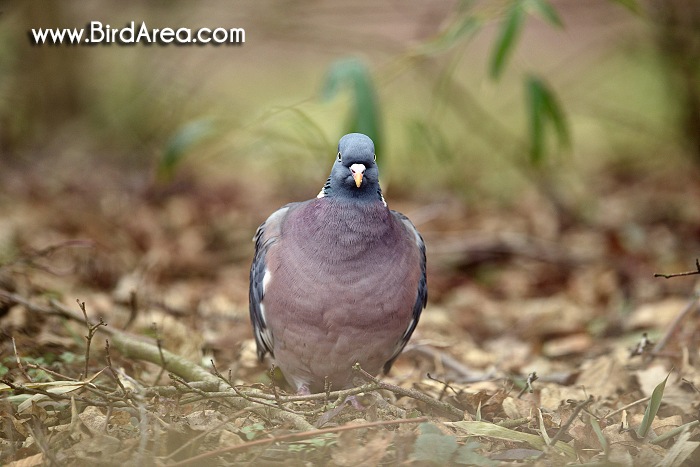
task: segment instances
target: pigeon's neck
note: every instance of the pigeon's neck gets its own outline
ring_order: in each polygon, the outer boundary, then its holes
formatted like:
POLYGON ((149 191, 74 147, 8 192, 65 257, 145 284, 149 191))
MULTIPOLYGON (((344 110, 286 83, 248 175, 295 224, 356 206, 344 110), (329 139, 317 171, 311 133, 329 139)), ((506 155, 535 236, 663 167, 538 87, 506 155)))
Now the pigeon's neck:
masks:
POLYGON ((373 201, 380 200, 386 207, 386 203, 382 194, 381 187, 377 185, 376 194, 368 193, 364 193, 360 196, 348 196, 344 197, 339 195, 337 192, 338 188, 333 188, 331 181, 331 177, 329 177, 316 198, 332 198, 341 201, 345 198, 352 200, 373 201))
POLYGON ((307 239, 304 247, 315 250, 316 254, 322 255, 324 251, 337 256, 354 257, 372 249, 375 244, 384 243, 390 232, 394 227, 391 213, 382 200, 366 201, 361 202, 350 200, 329 197, 314 200, 305 206, 294 221, 299 232, 303 232, 303 238, 307 239))

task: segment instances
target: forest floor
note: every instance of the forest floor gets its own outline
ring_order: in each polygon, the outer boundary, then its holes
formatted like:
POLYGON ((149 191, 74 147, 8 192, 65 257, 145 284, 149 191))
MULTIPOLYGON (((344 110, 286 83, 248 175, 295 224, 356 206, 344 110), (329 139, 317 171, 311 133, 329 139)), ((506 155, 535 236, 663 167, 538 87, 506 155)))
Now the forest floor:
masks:
POLYGON ((4 170, 0 186, 0 465, 95 465, 448 465, 700 465, 700 317, 696 274, 665 279, 653 273, 694 272, 700 249, 700 186, 694 173, 607 174, 592 184, 587 199, 568 209, 558 208, 534 189, 510 204, 485 201, 473 206, 454 200, 426 205, 417 200, 387 199, 391 207, 407 214, 424 235, 428 249, 430 301, 411 342, 389 375, 378 380, 357 370, 367 383, 356 390, 297 397, 269 381, 269 362, 257 363, 248 316, 248 276, 254 229, 280 204, 296 200, 258 196, 248 188, 184 173, 166 186, 102 165, 63 173, 50 168, 4 170), (341 401, 351 392, 367 407, 361 412, 341 401))

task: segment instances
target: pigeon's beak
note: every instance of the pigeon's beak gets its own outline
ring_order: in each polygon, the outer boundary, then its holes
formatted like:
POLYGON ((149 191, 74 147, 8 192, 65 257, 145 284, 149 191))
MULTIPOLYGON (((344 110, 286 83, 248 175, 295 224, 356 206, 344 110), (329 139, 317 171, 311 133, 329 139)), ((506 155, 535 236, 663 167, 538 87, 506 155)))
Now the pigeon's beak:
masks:
POLYGON ((356 185, 356 187, 360 188, 363 178, 364 172, 367 168, 362 164, 354 164, 349 167, 356 185))

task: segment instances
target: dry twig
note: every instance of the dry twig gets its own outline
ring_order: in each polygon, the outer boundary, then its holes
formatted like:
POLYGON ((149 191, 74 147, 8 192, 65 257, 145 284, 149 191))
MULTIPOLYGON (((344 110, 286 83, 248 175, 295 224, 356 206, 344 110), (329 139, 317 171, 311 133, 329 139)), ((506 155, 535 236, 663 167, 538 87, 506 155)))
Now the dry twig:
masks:
POLYGON ((410 389, 406 389, 398 386, 383 382, 365 371, 356 363, 353 368, 357 372, 366 380, 376 385, 378 389, 384 389, 392 392, 398 395, 412 398, 424 403, 439 412, 447 415, 454 421, 458 421, 464 419, 464 412, 458 408, 448 403, 442 402, 432 398, 418 391, 410 389))
POLYGON ((696 258, 695 264, 697 270, 678 273, 665 274, 659 273, 655 273, 653 277, 662 277, 667 279, 676 277, 680 277, 700 274, 700 260, 696 258))
POLYGON ((663 336, 654 347, 651 353, 653 355, 658 355, 672 338, 676 333, 687 316, 696 309, 696 306, 700 297, 700 292, 696 291, 686 305, 673 320, 666 330, 663 336))

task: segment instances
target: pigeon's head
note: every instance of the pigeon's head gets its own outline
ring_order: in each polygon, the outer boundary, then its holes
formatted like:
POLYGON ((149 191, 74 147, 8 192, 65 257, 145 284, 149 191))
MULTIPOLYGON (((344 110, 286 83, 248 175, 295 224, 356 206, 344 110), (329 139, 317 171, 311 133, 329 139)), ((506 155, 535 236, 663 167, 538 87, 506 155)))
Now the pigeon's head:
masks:
POLYGON ((352 133, 344 136, 340 139, 336 159, 329 178, 322 192, 324 196, 355 198, 373 200, 381 197, 378 178, 378 171, 373 141, 367 136, 359 133, 352 133))

